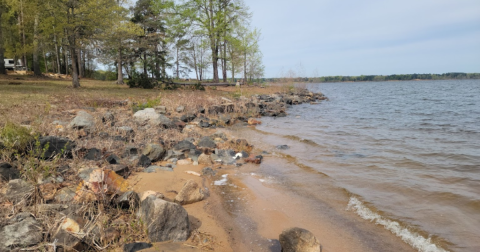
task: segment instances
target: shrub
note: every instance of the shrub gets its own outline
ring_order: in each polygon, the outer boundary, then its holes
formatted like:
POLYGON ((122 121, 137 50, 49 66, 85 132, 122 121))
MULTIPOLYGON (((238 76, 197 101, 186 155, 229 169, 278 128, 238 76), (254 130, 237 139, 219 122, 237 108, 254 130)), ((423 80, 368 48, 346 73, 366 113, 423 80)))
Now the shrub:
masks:
POLYGON ((156 83, 156 81, 149 78, 148 77, 148 76, 142 73, 141 74, 135 73, 132 76, 132 78, 128 80, 127 85, 131 88, 138 88, 151 89, 155 87, 156 83))

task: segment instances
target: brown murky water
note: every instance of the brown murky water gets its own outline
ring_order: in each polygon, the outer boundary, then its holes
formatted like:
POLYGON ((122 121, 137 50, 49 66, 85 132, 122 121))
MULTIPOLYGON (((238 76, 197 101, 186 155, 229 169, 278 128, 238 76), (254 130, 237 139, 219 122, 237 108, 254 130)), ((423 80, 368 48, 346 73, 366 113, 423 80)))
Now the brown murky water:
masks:
POLYGON ((238 137, 246 138, 257 146, 272 153, 259 168, 241 167, 229 178, 238 180, 253 191, 250 200, 237 199, 232 202, 248 202, 258 207, 243 206, 238 208, 248 220, 243 221, 258 239, 258 248, 268 251, 275 251, 275 242, 280 230, 288 226, 303 226, 317 233, 320 239, 328 240, 323 251, 480 251, 480 81, 434 81, 316 84, 309 86, 312 91, 321 91, 331 99, 318 105, 302 105, 291 108, 287 118, 262 118, 263 124, 255 129, 240 129, 231 131, 238 137), (289 150, 278 150, 274 146, 283 144, 290 146, 289 150))

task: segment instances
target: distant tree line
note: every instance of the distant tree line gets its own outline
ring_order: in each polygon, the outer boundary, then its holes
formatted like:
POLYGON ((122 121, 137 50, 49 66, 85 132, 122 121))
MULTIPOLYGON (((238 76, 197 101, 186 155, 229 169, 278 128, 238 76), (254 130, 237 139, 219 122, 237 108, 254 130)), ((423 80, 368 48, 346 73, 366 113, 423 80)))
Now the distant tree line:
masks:
POLYGON ((199 81, 205 79, 206 73, 211 73, 214 82, 233 80, 237 77, 249 80, 256 78, 263 77, 264 69, 261 52, 259 48, 260 30, 250 27, 251 12, 242 0, 137 0, 133 6, 127 6, 128 0, 0 0, 0 74, 5 73, 4 58, 19 60, 37 76, 47 72, 72 75, 72 87, 80 87, 80 78, 86 77, 110 80, 114 77, 111 72, 115 72, 117 83, 122 84, 124 75, 130 78, 137 76, 163 81, 188 77, 193 74, 199 81), (108 71, 99 71, 96 63, 101 63, 109 67, 108 71))
POLYGON ((272 78, 263 78, 263 81, 268 82, 308 82, 312 83, 335 82, 356 82, 379 81, 396 81, 419 80, 438 80, 461 79, 480 79, 480 73, 461 73, 451 72, 453 73, 435 74, 405 74, 383 75, 372 75, 350 76, 337 76, 315 77, 294 77, 272 78))

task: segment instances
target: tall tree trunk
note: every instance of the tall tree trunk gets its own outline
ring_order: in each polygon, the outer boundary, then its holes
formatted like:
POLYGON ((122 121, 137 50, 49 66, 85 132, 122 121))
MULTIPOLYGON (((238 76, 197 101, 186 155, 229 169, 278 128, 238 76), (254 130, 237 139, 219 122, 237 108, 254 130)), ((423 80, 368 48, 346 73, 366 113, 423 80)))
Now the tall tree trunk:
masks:
POLYGON ((66 47, 62 47, 63 50, 62 50, 64 54, 64 58, 65 70, 65 75, 68 75, 69 71, 67 70, 69 69, 68 62, 68 55, 67 55, 68 53, 66 49, 64 48, 66 47))
POLYGON ((147 76, 147 54, 148 53, 144 52, 144 75, 147 76))
POLYGON ((247 72, 247 53, 245 49, 244 54, 244 76, 243 83, 246 84, 247 72))
MULTIPOLYGON (((6 74, 5 64, 4 59, 4 44, 2 27, 0 24, 0 74, 6 74)), ((0 2, 0 20, 1 20, 4 8, 4 7, 0 2)), ((15 65, 17 64, 15 63, 14 63, 15 65)))
POLYGON ((45 72, 46 73, 50 72, 48 71, 48 67, 47 56, 43 45, 42 49, 44 58, 45 72))
POLYGON ((179 49, 177 45, 176 50, 176 77, 178 81, 179 77, 179 57, 178 59, 179 55, 179 49))
POLYGON ((122 50, 120 46, 118 49, 117 67, 117 84, 124 84, 123 78, 123 74, 122 69, 123 71, 122 60, 122 50))
POLYGON ((80 85, 78 73, 78 66, 77 55, 75 45, 75 35, 70 35, 69 38, 70 47, 70 51, 72 66, 72 85, 75 89, 76 88, 80 87, 80 85))
POLYGON ((41 75, 39 59, 38 55, 39 53, 39 41, 38 26, 39 20, 39 16, 38 12, 35 16, 34 21, 34 35, 33 44, 34 48, 33 57, 33 64, 34 76, 39 76, 41 75))
POLYGON ((78 66, 77 64, 79 78, 83 78, 84 76, 84 70, 82 56, 82 49, 80 48, 77 50, 78 54, 77 58, 78 62, 78 66))
POLYGON ((196 52, 195 45, 193 45, 193 53, 194 67, 196 76, 196 80, 199 80, 198 71, 197 63, 196 58, 196 52))
MULTIPOLYGON (((57 41, 56 31, 54 34, 55 53, 56 53, 57 72, 59 74, 61 74, 60 56, 60 53, 57 41)), ((53 27, 55 31, 55 27, 53 25, 53 27)))
MULTIPOLYGON (((227 48, 226 47, 227 41, 228 40, 224 39, 223 50, 222 62, 223 78, 223 82, 227 82, 227 61, 226 52, 227 48)), ((226 37, 226 32, 225 35, 226 37)))

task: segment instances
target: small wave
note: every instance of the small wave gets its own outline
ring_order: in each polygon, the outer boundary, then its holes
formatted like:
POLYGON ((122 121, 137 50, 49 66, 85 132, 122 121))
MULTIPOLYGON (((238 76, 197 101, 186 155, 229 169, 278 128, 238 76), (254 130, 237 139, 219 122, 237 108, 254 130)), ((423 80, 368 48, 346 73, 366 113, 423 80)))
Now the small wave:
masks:
POLYGON ((430 238, 426 238, 419 234, 411 231, 406 228, 401 226, 398 222, 387 219, 374 212, 367 207, 359 200, 355 197, 351 197, 347 206, 347 210, 351 210, 355 211, 358 215, 364 219, 375 223, 380 225, 402 239, 402 240, 416 249, 420 252, 448 252, 435 244, 433 244, 430 238))

